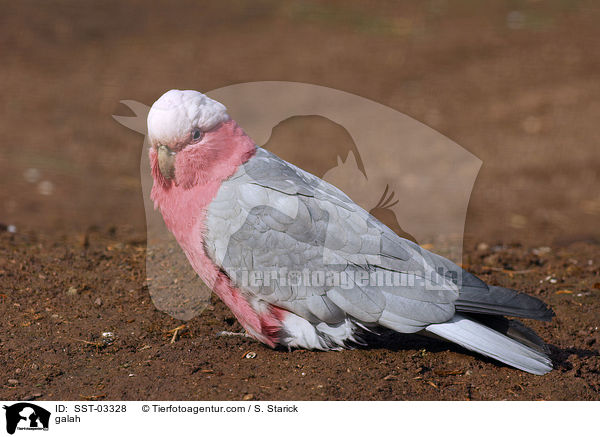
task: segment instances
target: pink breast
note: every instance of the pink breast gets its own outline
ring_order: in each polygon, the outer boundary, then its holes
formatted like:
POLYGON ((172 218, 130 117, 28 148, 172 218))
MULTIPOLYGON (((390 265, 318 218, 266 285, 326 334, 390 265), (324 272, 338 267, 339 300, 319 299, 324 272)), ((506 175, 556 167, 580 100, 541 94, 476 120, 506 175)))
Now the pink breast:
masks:
MULTIPOLYGON (((191 265, 201 278, 231 310, 249 334, 272 347, 277 344, 282 321, 287 311, 268 305, 260 312, 256 311, 248 301, 253 298, 234 286, 227 275, 208 257, 204 249, 205 221, 207 208, 215 197, 222 181, 234 174, 238 167, 250 157, 255 149, 251 141, 234 122, 230 121, 217 130, 208 134, 211 141, 224 140, 223 135, 227 140, 228 154, 223 155, 232 158, 221 162, 209 169, 204 165, 195 167, 205 169, 210 175, 195 179, 198 183, 192 186, 164 180, 158 168, 157 154, 153 147, 150 151, 150 160, 154 181, 151 197, 155 204, 160 210, 167 227, 172 233, 185 253, 191 265)), ((185 149, 178 153, 177 160, 187 158, 179 155, 185 153, 185 149)), ((198 158, 189 155, 189 159, 198 158)))

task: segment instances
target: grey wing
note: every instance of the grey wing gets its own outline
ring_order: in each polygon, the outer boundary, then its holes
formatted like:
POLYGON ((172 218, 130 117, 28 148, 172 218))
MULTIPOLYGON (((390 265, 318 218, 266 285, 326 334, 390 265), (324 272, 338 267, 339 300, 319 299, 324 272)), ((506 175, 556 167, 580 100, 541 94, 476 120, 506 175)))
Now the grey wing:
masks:
POLYGON ((337 324, 350 316, 366 324, 377 323, 400 332, 415 332, 432 323, 440 323, 451 319, 455 311, 454 302, 458 297, 458 286, 438 268, 444 266, 435 260, 434 255, 399 237, 333 186, 259 148, 257 154, 223 185, 208 210, 205 242, 207 253, 230 277, 243 292, 293 312, 314 323, 337 324))

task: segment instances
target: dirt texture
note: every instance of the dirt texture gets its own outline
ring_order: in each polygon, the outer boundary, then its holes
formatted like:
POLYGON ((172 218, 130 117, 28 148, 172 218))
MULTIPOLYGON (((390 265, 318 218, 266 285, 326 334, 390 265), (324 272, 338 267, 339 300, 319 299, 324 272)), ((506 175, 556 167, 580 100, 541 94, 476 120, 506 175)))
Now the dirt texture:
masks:
MULTIPOLYGON (((600 137, 597 122, 600 111, 600 11, 594 1, 437 1, 391 2, 235 2, 227 10, 222 2, 166 2, 3 2, 0 18, 0 292, 0 399, 83 400, 301 400, 600 400, 600 137), (346 91, 383 103, 434 128, 484 161, 471 197, 465 227, 463 266, 489 283, 521 290, 545 300, 557 313, 552 323, 526 322, 548 342, 556 369, 543 377, 530 375, 442 342, 410 336, 393 336, 386 346, 329 353, 273 350, 243 336, 218 336, 221 331, 243 332, 229 310, 214 296, 203 314, 185 323, 156 309, 145 285, 146 234, 139 171, 142 136, 114 122, 112 114, 131 115, 118 101, 132 99, 149 104, 170 88, 209 90, 236 83, 263 80, 310 82, 346 91)), ((270 140, 277 152, 304 168, 322 174, 337 157, 331 150, 353 148, 346 133, 320 119, 283 122, 270 140), (315 144, 326 144, 314 153, 296 153, 315 144)))

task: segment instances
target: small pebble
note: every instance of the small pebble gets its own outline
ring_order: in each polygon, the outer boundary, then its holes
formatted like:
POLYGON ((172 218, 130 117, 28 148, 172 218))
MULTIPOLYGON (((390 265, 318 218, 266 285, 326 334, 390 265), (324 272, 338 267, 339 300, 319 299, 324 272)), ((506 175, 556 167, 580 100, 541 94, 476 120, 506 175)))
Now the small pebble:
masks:
POLYGON ((246 401, 254 399, 254 395, 250 393, 251 394, 245 394, 242 399, 242 400, 246 401))
POLYGON ((551 252, 551 248, 546 246, 541 246, 543 247, 536 248, 532 250, 533 253, 538 256, 546 254, 551 252))
POLYGON ((11 385, 16 385, 20 382, 16 379, 8 379, 8 384, 11 385))
POLYGON ((98 297, 94 302, 95 305, 97 306, 101 306, 103 302, 102 301, 100 297, 98 297))
POLYGON ((54 191, 54 184, 50 181, 43 181, 38 184, 38 192, 42 195, 47 196, 51 195, 54 191))
POLYGON ((67 295, 77 295, 78 293, 78 292, 77 288, 73 287, 70 287, 67 291, 67 295))

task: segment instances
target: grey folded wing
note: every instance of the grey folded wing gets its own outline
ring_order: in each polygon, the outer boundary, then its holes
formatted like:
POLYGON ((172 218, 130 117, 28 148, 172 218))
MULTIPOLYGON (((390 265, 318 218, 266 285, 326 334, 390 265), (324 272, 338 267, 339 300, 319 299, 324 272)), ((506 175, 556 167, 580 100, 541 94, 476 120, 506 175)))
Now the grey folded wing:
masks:
POLYGON ((208 210, 206 224, 205 248, 208 254, 243 292, 293 312, 313 323, 338 324, 349 316, 365 324, 377 323, 400 332, 415 332, 432 323, 440 323, 449 320, 455 312, 454 302, 458 297, 458 286, 446 272, 448 266, 460 269, 447 260, 430 253, 411 242, 399 237, 332 185, 280 159, 264 149, 258 149, 257 154, 238 170, 235 175, 223 183, 208 210))

